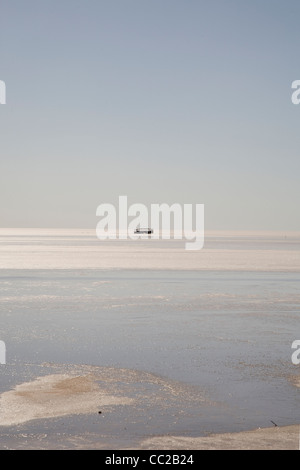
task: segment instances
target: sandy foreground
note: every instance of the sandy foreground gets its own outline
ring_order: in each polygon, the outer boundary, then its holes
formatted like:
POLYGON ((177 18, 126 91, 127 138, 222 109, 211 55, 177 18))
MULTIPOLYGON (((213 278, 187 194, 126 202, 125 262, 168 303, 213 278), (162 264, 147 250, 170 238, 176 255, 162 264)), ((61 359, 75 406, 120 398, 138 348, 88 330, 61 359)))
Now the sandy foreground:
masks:
MULTIPOLYGON (((111 394, 101 388, 97 382, 93 374, 82 375, 64 374, 50 374, 16 386, 13 390, 5 392, 0 395, 0 433, 8 427, 39 419, 46 419, 76 414, 89 414, 100 408, 112 409, 118 406, 134 406, 135 400, 129 397, 111 394)), ((299 450, 299 434, 300 426, 294 424, 293 426, 259 429, 237 433, 230 433, 200 437, 159 436, 142 440, 134 449, 167 450, 299 450)), ((104 448, 99 436, 99 442, 87 443, 78 447, 82 448, 104 448)), ((300 383, 298 378, 294 384, 299 387, 300 383)))
POLYGON ((11 426, 27 422, 36 419, 41 419, 50 418, 74 414, 88 414, 94 412, 97 408, 110 405, 127 405, 131 403, 132 399, 110 395, 100 389, 91 376, 75 376, 64 374, 55 374, 37 378, 36 380, 18 385, 14 390, 3 393, 0 397, 0 424, 3 426, 11 426))
POLYGON ((251 431, 236 433, 228 433, 195 438, 164 436, 156 438, 147 439, 141 443, 141 449, 182 450, 299 450, 299 425, 292 426, 261 429, 251 431))

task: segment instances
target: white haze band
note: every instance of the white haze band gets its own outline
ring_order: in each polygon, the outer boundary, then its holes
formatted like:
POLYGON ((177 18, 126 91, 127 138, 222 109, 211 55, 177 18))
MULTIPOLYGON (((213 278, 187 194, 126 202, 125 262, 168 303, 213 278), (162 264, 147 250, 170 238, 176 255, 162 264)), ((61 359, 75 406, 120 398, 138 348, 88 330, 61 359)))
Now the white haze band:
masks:
POLYGON ((6 85, 4 81, 0 80, 0 104, 6 104, 6 85))
POLYGON ((128 207, 127 196, 119 196, 119 205, 118 212, 113 204, 102 204, 97 207, 96 216, 101 218, 97 225, 96 232, 98 240, 116 239, 125 240, 129 238, 135 240, 142 235, 135 233, 138 227, 151 227, 151 234, 149 236, 153 239, 161 239, 168 240, 172 238, 171 233, 173 231, 173 238, 180 241, 184 238, 190 241, 185 243, 185 250, 201 250, 204 245, 204 204, 196 204, 193 211, 193 204, 185 204, 182 206, 176 203, 170 206, 167 204, 151 204, 150 215, 150 221, 148 208, 143 204, 133 204, 128 207), (195 212, 195 224, 193 224, 193 212, 195 212), (173 218, 173 230, 171 231, 171 221, 173 218), (133 218, 128 222, 128 217, 133 218))

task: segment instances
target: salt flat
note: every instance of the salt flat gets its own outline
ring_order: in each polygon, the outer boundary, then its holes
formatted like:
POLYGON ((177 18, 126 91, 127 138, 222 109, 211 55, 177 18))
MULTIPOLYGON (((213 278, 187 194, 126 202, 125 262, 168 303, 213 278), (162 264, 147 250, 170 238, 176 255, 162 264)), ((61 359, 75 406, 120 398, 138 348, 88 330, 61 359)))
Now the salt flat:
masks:
POLYGON ((7 365, 3 367, 0 386, 0 426, 2 448, 204 448, 295 448, 297 438, 299 391, 298 369, 291 361, 293 341, 297 339, 299 320, 300 233, 268 232, 206 232, 204 249, 192 252, 184 251, 184 240, 110 240, 99 242, 94 230, 0 229, 0 296, 1 338, 7 345, 7 365), (272 427, 271 421, 277 422, 279 430, 272 427), (98 415, 99 406, 104 413, 98 415))
POLYGON ((113 240, 101 241, 97 240, 95 230, 12 229, 0 229, 0 269, 120 269, 179 270, 224 271, 283 271, 296 272, 300 270, 300 232, 206 232, 205 243, 203 250, 189 252, 184 249, 185 244, 184 240, 156 240, 142 238, 138 240, 113 240))

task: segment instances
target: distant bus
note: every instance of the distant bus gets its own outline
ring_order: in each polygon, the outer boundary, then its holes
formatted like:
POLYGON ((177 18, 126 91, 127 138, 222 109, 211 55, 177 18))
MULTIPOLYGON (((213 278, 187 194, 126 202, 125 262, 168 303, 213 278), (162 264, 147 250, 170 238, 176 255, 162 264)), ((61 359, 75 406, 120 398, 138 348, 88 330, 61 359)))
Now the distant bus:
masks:
POLYGON ((153 229, 149 228, 137 228, 134 233, 137 234, 153 234, 153 229))

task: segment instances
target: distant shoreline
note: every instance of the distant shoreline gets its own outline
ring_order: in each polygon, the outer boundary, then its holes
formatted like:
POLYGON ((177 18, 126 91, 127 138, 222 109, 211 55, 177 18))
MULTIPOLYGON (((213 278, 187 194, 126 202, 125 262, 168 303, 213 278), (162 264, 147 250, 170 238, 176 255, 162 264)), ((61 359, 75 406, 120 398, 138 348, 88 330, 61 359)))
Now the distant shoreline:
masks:
POLYGON ((91 230, 69 229, 0 229, 0 269, 108 269, 183 270, 209 271, 294 272, 300 272, 300 232, 241 232, 207 231, 205 235, 204 248, 198 251, 185 251, 185 240, 161 240, 143 239, 135 241, 131 240, 109 240, 101 241, 97 239, 95 231, 91 230))

